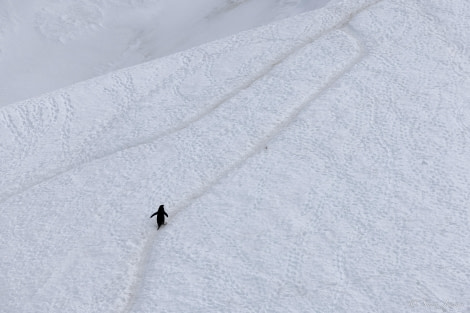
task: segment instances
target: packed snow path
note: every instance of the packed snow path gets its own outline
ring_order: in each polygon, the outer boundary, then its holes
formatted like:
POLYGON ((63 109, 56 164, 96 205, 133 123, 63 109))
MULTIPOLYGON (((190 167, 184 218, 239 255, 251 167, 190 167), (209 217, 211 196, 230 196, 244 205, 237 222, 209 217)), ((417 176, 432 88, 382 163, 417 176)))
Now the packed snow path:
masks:
POLYGON ((321 9, 152 62, 87 81, 56 92, 0 109, 1 205, 2 287, 0 301, 7 312, 216 312, 224 311, 263 312, 467 312, 470 271, 467 266, 469 249, 468 186, 470 179, 470 97, 469 4, 464 1, 344 1, 321 9), (169 223, 158 232, 148 217, 163 202, 170 216, 169 223))

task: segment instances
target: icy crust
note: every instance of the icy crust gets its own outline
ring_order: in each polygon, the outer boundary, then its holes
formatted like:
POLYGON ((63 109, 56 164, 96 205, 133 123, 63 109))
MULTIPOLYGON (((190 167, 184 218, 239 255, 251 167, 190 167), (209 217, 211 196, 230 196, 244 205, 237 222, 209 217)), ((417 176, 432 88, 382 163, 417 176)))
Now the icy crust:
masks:
POLYGON ((415 1, 391 1, 369 2, 347 1, 307 14, 83 83, 37 98, 0 109, 2 170, 0 235, 1 304, 5 312, 394 312, 468 312, 467 292, 470 273, 468 267, 468 186, 470 175, 468 64, 468 49, 457 36, 470 28, 470 9, 467 2, 415 1), (160 203, 165 203, 171 219, 158 233, 148 217, 160 203), (296 29, 297 38, 290 40, 288 34, 296 29), (423 8, 433 6, 433 16, 423 8))

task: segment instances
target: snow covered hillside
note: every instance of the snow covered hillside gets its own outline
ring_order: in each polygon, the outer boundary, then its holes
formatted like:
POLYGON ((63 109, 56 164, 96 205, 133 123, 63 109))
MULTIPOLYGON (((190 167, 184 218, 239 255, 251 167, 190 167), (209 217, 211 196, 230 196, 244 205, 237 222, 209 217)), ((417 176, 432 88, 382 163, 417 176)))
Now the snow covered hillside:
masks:
POLYGON ((322 6, 329 0, 128 0, 33 0, 21 1, 5 0, 0 2, 0 106, 35 96, 87 79, 179 51, 241 31, 322 6))
POLYGON ((399 312, 470 312, 469 224, 470 141, 470 3, 465 0, 342 0, 325 7, 84 82, 0 108, 0 272, 0 300, 3 312, 399 312), (149 216, 163 203, 169 215, 168 224, 158 231, 149 216))

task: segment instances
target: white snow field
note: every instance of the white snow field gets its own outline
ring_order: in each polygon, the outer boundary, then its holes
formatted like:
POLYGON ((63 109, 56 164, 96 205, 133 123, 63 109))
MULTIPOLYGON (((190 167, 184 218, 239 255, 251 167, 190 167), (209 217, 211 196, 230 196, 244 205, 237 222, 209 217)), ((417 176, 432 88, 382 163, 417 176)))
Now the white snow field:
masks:
POLYGON ((1 0, 0 7, 0 106, 22 100, 125 67, 137 64, 179 51, 247 29, 322 6, 329 0, 78 0, 1 0))
POLYGON ((469 216, 470 190, 470 3, 466 0, 341 0, 319 9, 251 30, 0 108, 0 294, 1 312, 382 312, 470 312, 470 245, 469 216), (169 215, 168 224, 158 231, 149 216, 163 203, 169 215))

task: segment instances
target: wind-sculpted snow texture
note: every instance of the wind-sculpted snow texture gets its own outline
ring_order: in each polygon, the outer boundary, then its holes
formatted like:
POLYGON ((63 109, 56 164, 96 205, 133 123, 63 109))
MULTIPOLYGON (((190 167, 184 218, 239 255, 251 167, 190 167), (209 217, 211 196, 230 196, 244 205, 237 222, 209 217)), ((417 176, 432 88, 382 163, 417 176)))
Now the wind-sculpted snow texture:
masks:
POLYGON ((470 124, 470 33, 470 5, 465 1, 350 1, 337 2, 324 8, 89 81, 0 109, 1 280, 0 301, 5 312, 468 312, 470 276, 468 265, 469 238, 470 124), (169 214, 168 224, 158 231, 148 217, 163 202, 169 214))
POLYGON ((82 0, 78 1, 62 0, 1 0, 0 5, 0 107, 64 87, 68 85, 171 54, 230 35, 323 6, 330 0, 137 0, 82 0))

